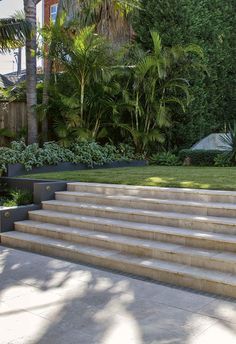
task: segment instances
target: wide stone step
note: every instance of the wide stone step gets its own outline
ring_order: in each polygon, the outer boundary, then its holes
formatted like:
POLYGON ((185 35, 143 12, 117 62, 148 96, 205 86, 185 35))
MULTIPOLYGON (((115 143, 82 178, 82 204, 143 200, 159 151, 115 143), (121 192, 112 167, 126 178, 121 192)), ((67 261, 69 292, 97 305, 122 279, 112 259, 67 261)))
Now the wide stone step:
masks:
POLYGON ((126 195, 144 197, 151 197, 165 199, 188 200, 195 201, 214 202, 227 203, 231 203, 236 204, 236 191, 207 190, 203 189, 172 188, 154 187, 143 186, 121 185, 113 184, 91 183, 77 182, 75 183, 68 183, 68 191, 75 191, 82 192, 97 193, 109 195, 126 195))
POLYGON ((156 224, 166 226, 170 226, 195 229, 207 231, 212 231, 221 233, 236 234, 236 219, 233 219, 225 217, 203 216, 189 214, 185 214, 166 212, 161 212, 138 209, 134 209, 122 207, 106 206, 102 205, 73 202, 69 202, 56 200, 42 202, 43 209, 61 212, 67 212, 72 214, 76 214, 116 219, 124 220, 132 222, 138 222, 150 224, 156 224))
POLYGON ((202 291, 209 292, 232 297, 236 297, 236 276, 232 274, 215 271, 207 269, 199 268, 171 262, 167 262, 153 258, 141 257, 121 253, 115 250, 106 250, 89 246, 77 244, 65 241, 31 234, 14 231, 1 234, 1 244, 9 246, 19 248, 39 253, 46 254, 95 265, 116 270, 127 273, 130 273, 164 282, 192 288, 202 291))
POLYGON ((197 230, 148 224, 142 223, 137 223, 128 221, 97 217, 66 213, 46 210, 29 211, 29 219, 33 221, 43 222, 66 226, 80 228, 124 235, 144 239, 148 239, 184 245, 186 246, 199 247, 203 249, 211 249, 225 251, 236 252, 236 236, 234 235, 216 233, 197 230))
POLYGON ((124 253, 133 254, 139 256, 144 256, 183 264, 191 266, 201 267, 225 272, 236 273, 236 254, 211 250, 205 250, 197 248, 186 247, 182 245, 161 242, 130 237, 122 235, 89 230, 52 224, 33 221, 29 221, 15 222, 15 229, 21 232, 33 234, 87 245, 120 251, 124 253))
POLYGON ((121 207, 125 207, 157 211, 173 212, 194 214, 196 215, 226 217, 236 217, 236 205, 228 203, 210 202, 183 201, 179 200, 162 199, 142 197, 137 196, 121 195, 109 195, 98 193, 94 193, 70 191, 60 191, 55 193, 56 200, 73 202, 86 203, 91 203, 99 205, 108 205, 121 207))

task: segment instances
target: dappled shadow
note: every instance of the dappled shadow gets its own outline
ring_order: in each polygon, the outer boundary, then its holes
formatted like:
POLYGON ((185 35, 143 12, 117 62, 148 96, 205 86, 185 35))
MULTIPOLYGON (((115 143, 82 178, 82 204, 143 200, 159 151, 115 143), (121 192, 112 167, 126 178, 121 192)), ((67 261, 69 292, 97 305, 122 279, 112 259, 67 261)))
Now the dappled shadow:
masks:
MULTIPOLYGON (((106 271, 21 251, 0 247, 0 267, 1 271, 0 284, 0 324, 4 324, 0 342, 4 344, 8 343, 67 344, 118 344, 122 343, 126 344, 183 343, 190 344, 199 334, 215 324, 215 315, 209 318, 196 311, 202 305, 214 303, 216 299, 171 288, 158 284, 141 281, 123 275, 115 274, 106 271), (5 326, 9 323, 9 334, 5 326), (6 341, 2 338, 6 333, 6 341), (179 304, 178 298, 183 298, 179 304)), ((236 334, 234 325, 227 320, 221 319, 219 322, 229 331, 236 334)), ((218 307, 213 307, 216 313, 218 307)))

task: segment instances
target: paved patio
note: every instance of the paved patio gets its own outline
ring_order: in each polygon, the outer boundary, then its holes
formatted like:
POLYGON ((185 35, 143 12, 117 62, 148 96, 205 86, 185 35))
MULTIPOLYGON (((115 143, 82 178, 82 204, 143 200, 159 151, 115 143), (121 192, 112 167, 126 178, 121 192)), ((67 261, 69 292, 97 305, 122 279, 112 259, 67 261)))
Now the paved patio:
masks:
POLYGON ((172 344, 176 343, 187 344, 204 344, 212 343, 236 344, 236 302, 226 300, 140 280, 60 260, 6 248, 0 246, 0 344, 45 344, 155 344, 172 344))

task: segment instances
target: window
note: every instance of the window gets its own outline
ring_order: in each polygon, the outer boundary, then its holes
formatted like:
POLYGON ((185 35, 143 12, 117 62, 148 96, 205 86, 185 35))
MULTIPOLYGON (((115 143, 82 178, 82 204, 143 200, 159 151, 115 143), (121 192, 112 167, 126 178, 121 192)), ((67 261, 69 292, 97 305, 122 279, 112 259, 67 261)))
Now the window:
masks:
POLYGON ((56 19, 57 13, 58 4, 55 4, 51 6, 50 9, 50 18, 53 23, 55 23, 56 19))

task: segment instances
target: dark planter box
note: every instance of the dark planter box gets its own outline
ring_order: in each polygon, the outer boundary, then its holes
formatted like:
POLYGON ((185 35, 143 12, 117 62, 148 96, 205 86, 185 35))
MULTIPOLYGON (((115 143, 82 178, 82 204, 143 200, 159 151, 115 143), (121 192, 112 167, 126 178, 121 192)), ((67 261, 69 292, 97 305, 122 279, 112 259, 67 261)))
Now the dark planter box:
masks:
POLYGON ((28 211, 40 209, 41 207, 41 202, 44 201, 53 199, 56 191, 63 191, 67 189, 67 182, 63 181, 55 181, 39 180, 29 179, 13 178, 5 177, 0 179, 0 181, 5 183, 11 188, 15 188, 30 191, 33 195, 34 204, 27 205, 9 208, 0 208, 0 233, 9 231, 14 230, 14 222, 26 220, 28 217, 28 211))
POLYGON ((1 209, 0 207, 0 233, 9 231, 14 230, 14 222, 16 221, 20 221, 24 220, 28 218, 28 211, 40 209, 40 205, 30 204, 32 205, 28 205, 11 208, 7 208, 1 209))
POLYGON ((86 166, 82 164, 76 164, 64 162, 63 162, 56 165, 51 165, 39 167, 33 167, 32 170, 28 171, 25 169, 23 165, 18 163, 16 164, 8 164, 7 167, 7 171, 6 176, 9 177, 13 177, 23 175, 27 175, 40 173, 44 173, 57 172, 66 171, 81 170, 86 169, 86 166))
MULTIPOLYGON (((63 162, 56 165, 51 165, 40 167, 34 167, 31 171, 27 171, 22 164, 8 164, 6 176, 9 177, 13 177, 23 175, 27 175, 41 173, 59 172, 66 171, 87 170, 91 169, 91 168, 83 164, 77 164, 65 162, 63 162)), ((143 160, 135 160, 133 161, 117 161, 93 167, 93 169, 109 168, 130 167, 140 167, 145 166, 147 165, 147 161, 143 160)))
POLYGON ((33 194, 34 204, 38 204, 43 201, 49 200, 54 198, 54 195, 56 191, 65 191, 67 188, 67 181, 59 181, 45 180, 41 180, 26 178, 1 177, 0 180, 1 182, 6 183, 9 188, 24 190, 26 190, 31 193, 33 194))

